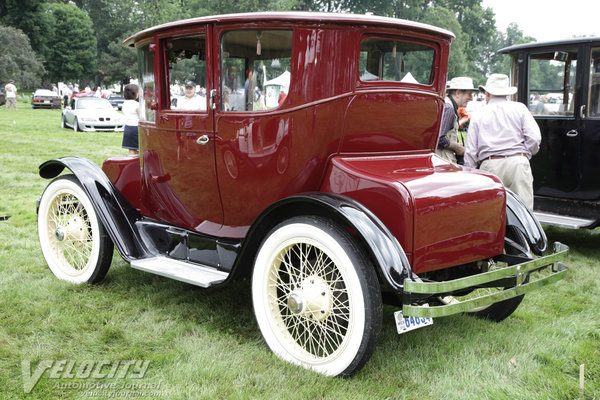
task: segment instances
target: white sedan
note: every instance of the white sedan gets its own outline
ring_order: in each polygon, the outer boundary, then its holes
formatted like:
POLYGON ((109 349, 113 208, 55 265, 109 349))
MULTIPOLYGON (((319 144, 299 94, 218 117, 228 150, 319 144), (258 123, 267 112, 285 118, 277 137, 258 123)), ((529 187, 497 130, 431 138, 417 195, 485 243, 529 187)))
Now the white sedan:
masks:
POLYGON ((61 120, 61 127, 71 127, 75 131, 123 131, 125 120, 122 114, 114 110, 109 101, 103 98, 89 97, 73 97, 69 106, 63 110, 61 120))

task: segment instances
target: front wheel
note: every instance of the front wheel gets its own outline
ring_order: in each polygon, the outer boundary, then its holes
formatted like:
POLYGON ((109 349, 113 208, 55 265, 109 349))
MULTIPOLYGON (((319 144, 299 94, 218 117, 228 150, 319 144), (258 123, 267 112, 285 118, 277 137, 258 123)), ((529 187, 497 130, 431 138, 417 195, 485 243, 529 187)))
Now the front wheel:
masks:
POLYGON ((285 360, 329 376, 347 376, 359 370, 372 355, 381 329, 382 305, 380 289, 373 266, 362 250, 362 246, 345 230, 331 221, 317 217, 298 217, 287 221, 274 228, 263 242, 256 257, 252 279, 252 295, 255 314, 261 332, 267 344, 274 353, 285 360))
POLYGON ((76 118, 75 117, 73 124, 73 130, 74 132, 78 132, 80 131, 78 123, 78 119, 76 118))
POLYGON ((38 211, 38 231, 40 243, 43 254, 50 269, 59 279, 75 283, 96 283, 103 279, 109 269, 113 252, 113 245, 88 196, 75 176, 71 175, 63 175, 53 180, 46 188, 41 198, 38 211))

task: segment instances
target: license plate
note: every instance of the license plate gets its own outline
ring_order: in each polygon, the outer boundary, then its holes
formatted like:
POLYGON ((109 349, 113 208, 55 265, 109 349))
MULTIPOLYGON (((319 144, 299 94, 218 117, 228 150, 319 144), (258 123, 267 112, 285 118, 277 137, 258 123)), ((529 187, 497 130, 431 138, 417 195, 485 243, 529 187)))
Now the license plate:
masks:
POLYGON ((48 100, 44 100, 45 105, 46 104, 49 104, 51 102, 48 100))
POLYGON ((431 318, 407 317, 403 316, 402 311, 396 311, 394 314, 398 334, 400 334, 413 330, 427 326, 433 324, 433 319, 431 318))

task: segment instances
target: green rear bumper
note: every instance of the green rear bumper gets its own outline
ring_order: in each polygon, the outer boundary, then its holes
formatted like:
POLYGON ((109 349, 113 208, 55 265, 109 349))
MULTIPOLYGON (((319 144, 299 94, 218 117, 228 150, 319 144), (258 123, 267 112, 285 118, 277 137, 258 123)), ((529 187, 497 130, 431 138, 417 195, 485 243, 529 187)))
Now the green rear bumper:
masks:
POLYGON ((568 246, 555 241, 553 254, 504 268, 467 277, 444 282, 415 282, 408 279, 404 281, 404 297, 405 301, 402 312, 404 316, 425 317, 442 317, 471 310, 524 294, 562 279, 566 276, 568 269, 561 261, 565 261, 569 251, 568 246), (421 295, 440 295, 463 289, 474 288, 502 280, 504 284, 507 278, 513 278, 515 286, 501 291, 451 304, 431 307, 424 305, 411 305, 411 294, 421 295), (530 273, 546 269, 551 268, 552 273, 536 280, 527 280, 530 273))

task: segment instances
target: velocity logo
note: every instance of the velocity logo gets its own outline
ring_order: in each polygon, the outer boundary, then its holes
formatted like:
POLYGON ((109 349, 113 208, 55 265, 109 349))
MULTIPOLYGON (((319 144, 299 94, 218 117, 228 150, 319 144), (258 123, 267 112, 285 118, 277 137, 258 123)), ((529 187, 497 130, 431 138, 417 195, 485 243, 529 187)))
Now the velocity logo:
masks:
POLYGON ((23 387, 25 393, 30 393, 39 381, 44 373, 49 370, 48 379, 123 379, 127 378, 136 379, 140 379, 144 377, 148 369, 150 362, 149 360, 119 360, 111 361, 107 360, 97 361, 84 361, 80 362, 73 360, 43 360, 38 363, 34 370, 32 370, 31 360, 22 360, 21 367, 22 367, 23 387))

